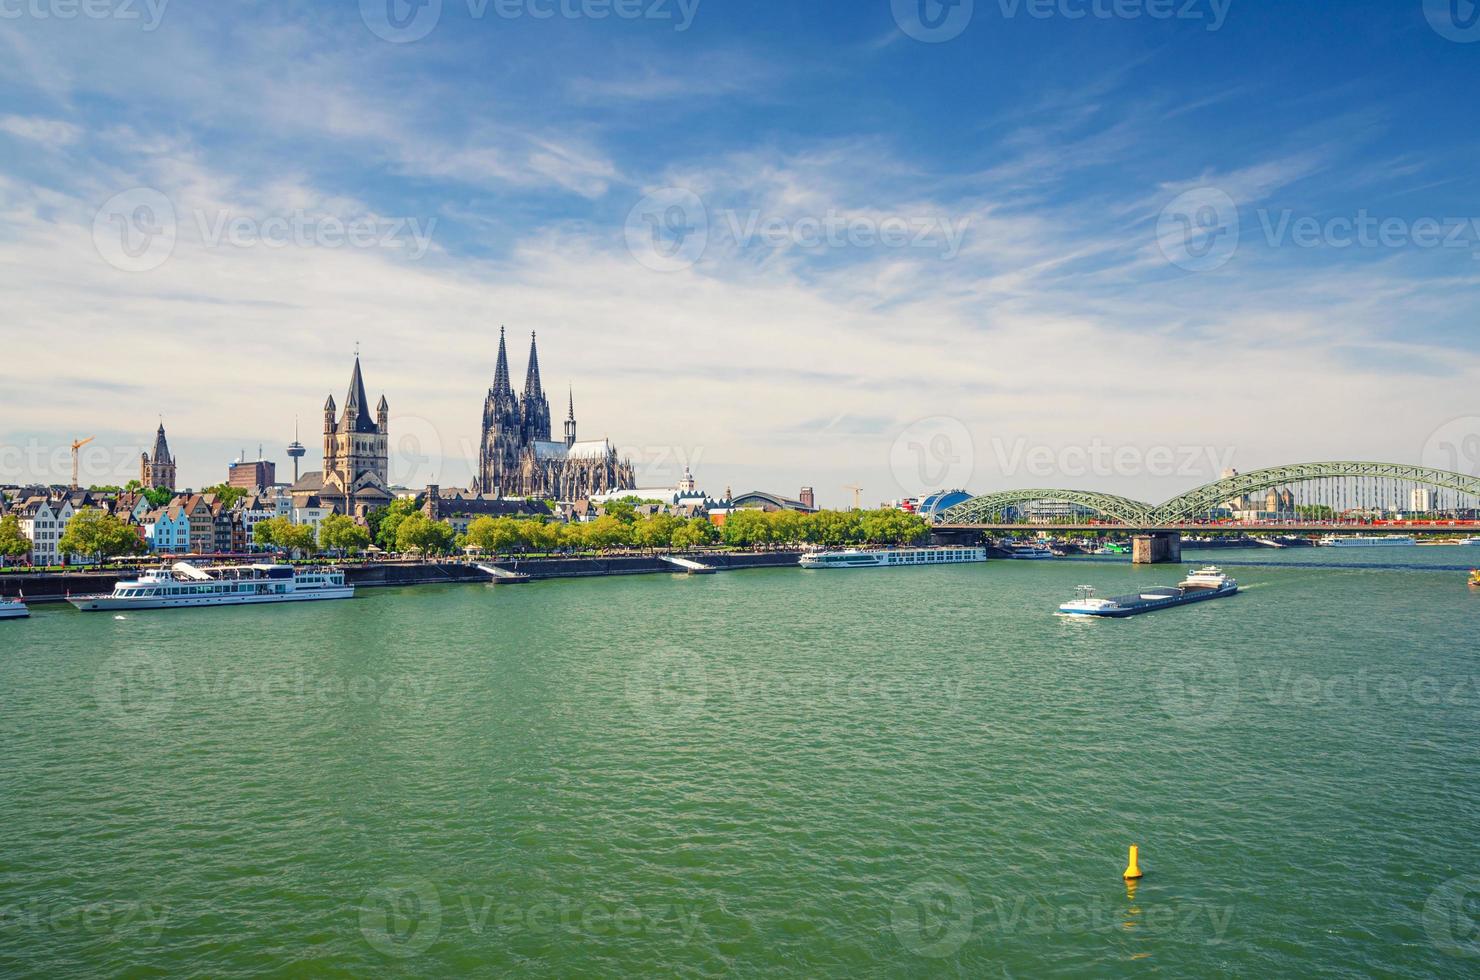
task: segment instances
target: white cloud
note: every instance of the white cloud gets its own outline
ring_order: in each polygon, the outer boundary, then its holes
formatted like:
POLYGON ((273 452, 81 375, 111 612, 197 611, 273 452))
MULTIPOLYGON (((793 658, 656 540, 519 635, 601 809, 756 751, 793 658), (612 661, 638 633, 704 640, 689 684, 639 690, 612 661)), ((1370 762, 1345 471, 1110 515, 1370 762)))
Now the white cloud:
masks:
POLYGON ((34 142, 52 150, 60 149, 75 143, 81 135, 80 127, 64 121, 44 118, 13 115, 0 116, 0 131, 16 137, 34 142))

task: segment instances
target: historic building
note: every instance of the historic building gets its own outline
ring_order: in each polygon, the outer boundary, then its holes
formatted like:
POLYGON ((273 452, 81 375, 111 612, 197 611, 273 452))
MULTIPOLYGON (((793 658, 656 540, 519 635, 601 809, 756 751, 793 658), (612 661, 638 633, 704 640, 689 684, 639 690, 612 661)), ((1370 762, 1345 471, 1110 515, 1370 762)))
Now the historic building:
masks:
POLYGON ((561 441, 551 440, 551 411, 540 377, 536 342, 532 333, 528 368, 522 398, 512 390, 504 333, 501 327, 494 382, 485 399, 478 474, 473 490, 495 496, 520 496, 570 501, 636 487, 631 461, 622 460, 607 439, 579 442, 571 393, 561 441))
POLYGON ((292 487, 295 508, 303 506, 299 501, 310 496, 321 498, 325 504, 352 515, 387 505, 395 498, 389 489, 388 403, 383 395, 371 414, 358 356, 356 356, 342 414, 338 411, 332 393, 324 405, 323 471, 305 473, 292 487))
POLYGON ((153 455, 146 452, 141 454, 140 483, 146 488, 153 489, 157 488, 172 489, 176 487, 177 470, 175 461, 168 448, 165 431, 162 421, 157 431, 153 455))

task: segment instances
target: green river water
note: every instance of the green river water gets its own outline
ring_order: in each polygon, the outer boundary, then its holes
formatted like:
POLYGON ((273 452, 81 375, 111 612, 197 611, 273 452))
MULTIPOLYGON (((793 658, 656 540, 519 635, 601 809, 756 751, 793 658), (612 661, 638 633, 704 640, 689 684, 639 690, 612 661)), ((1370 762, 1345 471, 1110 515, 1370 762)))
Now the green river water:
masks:
POLYGON ((1121 621, 1064 620, 1051 613, 1082 582, 1112 594, 1177 581, 1183 568, 1077 561, 844 571, 762 570, 722 574, 368 590, 351 602, 86 615, 51 606, 0 627, 0 976, 361 975, 1004 976, 1453 976, 1480 971, 1479 596, 1452 567, 1480 562, 1480 548, 1198 553, 1188 557, 1265 563, 1229 569, 1247 588, 1234 598, 1121 621), (1130 896, 1120 874, 1133 842, 1146 875, 1130 896))

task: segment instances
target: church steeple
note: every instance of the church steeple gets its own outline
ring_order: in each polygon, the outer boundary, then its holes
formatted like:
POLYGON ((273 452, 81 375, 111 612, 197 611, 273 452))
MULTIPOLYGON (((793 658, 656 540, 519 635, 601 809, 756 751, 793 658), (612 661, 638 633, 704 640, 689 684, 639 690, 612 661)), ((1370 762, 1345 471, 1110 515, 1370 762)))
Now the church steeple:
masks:
POLYGON ((362 375, 359 357, 356 355, 348 392, 341 421, 341 428, 351 432, 374 432, 375 422, 371 415, 362 375))
POLYGON ((548 402, 543 391, 540 377, 536 336, 532 331, 529 360, 524 391, 521 401, 521 438, 524 444, 549 441, 551 437, 551 415, 548 402))
POLYGON ((539 368, 536 335, 532 332, 528 367, 524 392, 524 398, 527 402, 533 399, 539 399, 543 395, 539 368))
POLYGON ((153 457, 156 464, 163 464, 172 462, 172 458, 169 451, 164 427, 161 420, 157 431, 153 457))
POLYGON ((501 325, 495 377, 492 388, 494 394, 512 394, 505 338, 505 328, 501 325))
POLYGON ((564 432, 565 444, 567 448, 571 447, 576 440, 576 420, 574 415, 573 402, 573 388, 569 395, 569 407, 567 419, 564 424, 564 432))

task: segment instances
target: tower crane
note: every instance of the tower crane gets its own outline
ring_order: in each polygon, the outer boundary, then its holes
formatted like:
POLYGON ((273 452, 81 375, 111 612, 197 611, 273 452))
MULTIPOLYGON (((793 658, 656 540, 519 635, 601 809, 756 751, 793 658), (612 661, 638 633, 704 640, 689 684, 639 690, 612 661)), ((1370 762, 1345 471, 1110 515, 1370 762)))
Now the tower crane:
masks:
POLYGON ((852 491, 854 495, 854 510, 861 510, 861 494, 863 488, 859 486, 845 485, 842 489, 852 491))
POLYGON ((96 437, 87 437, 86 439, 78 440, 74 440, 71 445, 72 464, 71 489, 75 490, 79 488, 79 450, 83 447, 95 440, 96 437))

